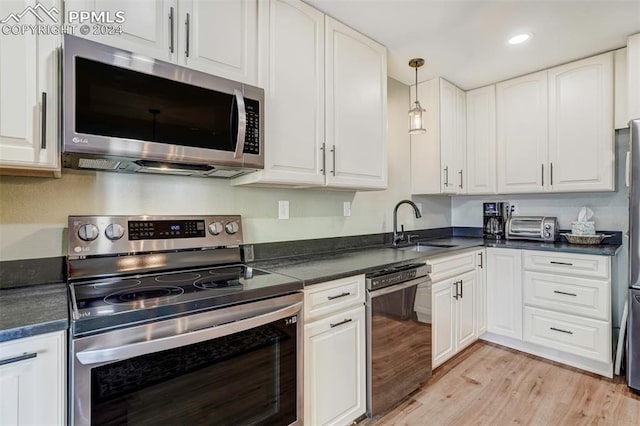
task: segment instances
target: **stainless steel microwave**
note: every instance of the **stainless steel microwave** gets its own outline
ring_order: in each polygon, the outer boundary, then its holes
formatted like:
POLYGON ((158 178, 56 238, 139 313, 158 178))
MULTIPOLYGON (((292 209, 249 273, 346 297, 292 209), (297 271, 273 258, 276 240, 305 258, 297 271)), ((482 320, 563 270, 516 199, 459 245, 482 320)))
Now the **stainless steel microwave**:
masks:
POLYGON ((172 174, 212 177, 231 177, 264 168, 264 93, 263 89, 189 69, 65 34, 63 60, 63 128, 62 155, 64 168, 172 174))

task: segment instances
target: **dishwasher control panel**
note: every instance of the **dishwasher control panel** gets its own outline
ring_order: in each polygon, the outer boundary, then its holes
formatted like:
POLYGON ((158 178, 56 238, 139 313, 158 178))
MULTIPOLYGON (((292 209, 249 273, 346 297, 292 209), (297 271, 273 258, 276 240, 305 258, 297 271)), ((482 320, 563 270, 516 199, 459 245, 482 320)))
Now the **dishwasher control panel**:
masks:
POLYGON ((426 276, 430 271, 426 263, 414 263, 406 265, 393 267, 366 274, 366 280, 367 288, 369 291, 405 282, 426 276))

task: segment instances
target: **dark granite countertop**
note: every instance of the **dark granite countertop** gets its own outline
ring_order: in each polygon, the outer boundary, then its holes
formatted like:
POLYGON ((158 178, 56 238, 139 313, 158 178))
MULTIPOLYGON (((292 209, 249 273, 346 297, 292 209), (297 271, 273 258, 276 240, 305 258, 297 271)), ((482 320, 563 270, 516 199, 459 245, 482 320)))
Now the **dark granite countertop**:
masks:
MULTIPOLYGON (((461 236, 453 236, 449 229, 442 229, 421 231, 417 242, 427 247, 416 252, 410 247, 392 248, 389 243, 391 235, 381 234, 320 240, 268 243, 256 246, 256 251, 261 254, 277 253, 278 259, 263 258, 259 261, 249 263, 253 266, 301 280, 305 286, 336 279, 366 273, 392 266, 416 262, 466 249, 483 246, 515 249, 536 250, 612 256, 616 255, 622 245, 618 242, 594 246, 571 245, 565 242, 549 243, 526 241, 490 241, 474 236, 466 236, 470 231, 460 227, 461 236), (313 254, 320 249, 325 252, 313 254)), ((69 325, 68 294, 64 274, 64 258, 50 258, 3 262, 0 266, 0 342, 67 329, 69 325)))
POLYGON ((0 342, 57 331, 66 330, 69 325, 68 296, 67 286, 63 283, 53 284, 28 286, 16 288, 0 289, 0 342))
POLYGON ((560 252, 614 256, 621 246, 617 244, 590 246, 575 245, 564 242, 552 243, 546 243, 530 241, 490 241, 475 237, 448 237, 432 239, 422 239, 415 241, 419 244, 427 247, 422 251, 414 251, 411 246, 392 248, 388 245, 326 253, 284 257, 277 259, 256 262, 255 266, 271 271, 287 275, 302 280, 305 286, 369 272, 392 266, 418 261, 427 261, 431 258, 477 247, 489 247, 560 252))

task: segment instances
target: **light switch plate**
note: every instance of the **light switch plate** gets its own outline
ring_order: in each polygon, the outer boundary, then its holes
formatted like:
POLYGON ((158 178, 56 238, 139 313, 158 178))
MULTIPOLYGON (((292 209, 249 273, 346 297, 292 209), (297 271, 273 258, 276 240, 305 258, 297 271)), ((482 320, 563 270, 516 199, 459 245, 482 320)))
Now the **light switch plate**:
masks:
POLYGON ((343 213, 344 217, 350 217, 351 215, 351 202, 347 201, 346 200, 343 204, 343 213))
POLYGON ((281 219, 289 219, 289 201, 287 200, 279 200, 278 203, 278 218, 281 219))

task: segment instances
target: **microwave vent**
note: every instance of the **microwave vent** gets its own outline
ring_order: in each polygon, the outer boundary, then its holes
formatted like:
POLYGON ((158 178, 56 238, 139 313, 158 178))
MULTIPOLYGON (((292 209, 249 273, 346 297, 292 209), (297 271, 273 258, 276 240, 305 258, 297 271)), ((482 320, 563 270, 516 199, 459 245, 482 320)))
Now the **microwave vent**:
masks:
POLYGON ((114 170, 118 168, 121 163, 118 161, 102 159, 92 159, 80 158, 78 162, 78 167, 87 169, 108 170, 114 170))

